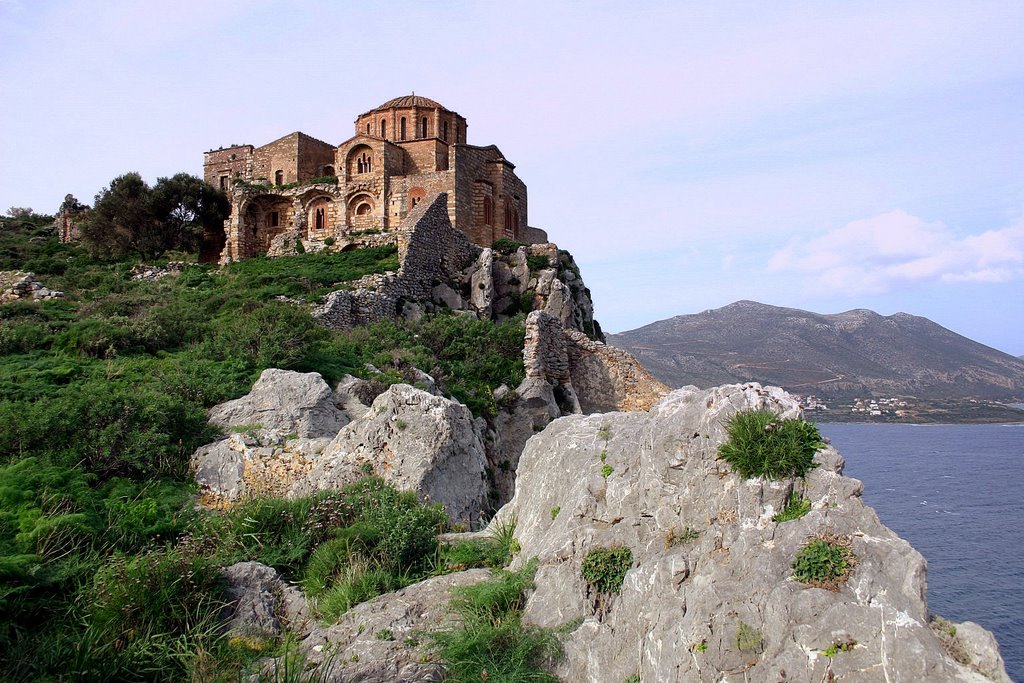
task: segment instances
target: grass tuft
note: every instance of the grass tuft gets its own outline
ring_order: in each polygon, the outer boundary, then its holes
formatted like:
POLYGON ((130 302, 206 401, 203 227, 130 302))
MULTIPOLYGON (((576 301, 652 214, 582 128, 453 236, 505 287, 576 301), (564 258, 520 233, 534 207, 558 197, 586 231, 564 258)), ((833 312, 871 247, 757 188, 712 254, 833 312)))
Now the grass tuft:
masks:
POLYGON ((801 477, 814 467, 813 459, 816 452, 826 445, 814 424, 798 419, 781 419, 769 410, 754 410, 735 413, 727 420, 726 429, 729 439, 719 447, 719 457, 728 462, 743 478, 764 477, 770 479, 780 479, 788 477, 801 477))

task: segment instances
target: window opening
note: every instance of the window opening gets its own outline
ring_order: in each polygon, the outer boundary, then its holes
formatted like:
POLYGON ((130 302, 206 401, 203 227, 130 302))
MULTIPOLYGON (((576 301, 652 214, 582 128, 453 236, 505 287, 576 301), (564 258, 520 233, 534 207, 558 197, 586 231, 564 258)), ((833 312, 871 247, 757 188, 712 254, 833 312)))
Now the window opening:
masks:
POLYGON ((380 122, 380 137, 382 138, 386 138, 386 120, 382 119, 380 122))
POLYGON ((491 225, 493 221, 493 206, 490 197, 485 197, 483 202, 484 222, 485 225, 491 225))
POLYGON ((400 120, 400 140, 406 140, 406 118, 402 117, 400 120))
POLYGON ((275 184, 279 186, 283 184, 284 176, 283 171, 279 170, 275 172, 275 184))
POLYGON ((421 131, 420 138, 427 138, 428 121, 427 117, 422 117, 421 122, 421 131))
POLYGON ((319 231, 323 230, 325 226, 325 212, 324 208, 320 207, 315 210, 315 229, 319 231))
POLYGON ((442 124, 442 139, 443 141, 447 141, 448 135, 448 123, 449 122, 445 121, 442 124))
POLYGON ((271 211, 269 215, 269 227, 279 227, 279 211, 271 211))

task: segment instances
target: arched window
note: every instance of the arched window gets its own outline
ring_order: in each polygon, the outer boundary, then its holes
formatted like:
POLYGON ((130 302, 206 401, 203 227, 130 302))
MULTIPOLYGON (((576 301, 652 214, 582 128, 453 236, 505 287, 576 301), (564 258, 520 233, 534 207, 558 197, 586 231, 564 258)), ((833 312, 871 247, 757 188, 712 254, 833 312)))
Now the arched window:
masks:
POLYGON ((320 207, 315 209, 315 219, 314 223, 316 231, 322 231, 325 227, 325 211, 323 207, 320 207))
POLYGON ((371 125, 372 124, 368 123, 366 125, 366 134, 369 135, 370 135, 371 131, 371 125))
POLYGON ((427 117, 422 117, 421 121, 421 125, 420 138, 426 138, 428 134, 428 121, 427 117))
POLYGON ((361 216, 369 214, 371 210, 370 204, 365 202, 358 205, 356 209, 356 215, 361 216))
POLYGON ((404 141, 406 138, 406 117, 401 117, 400 122, 400 134, 399 139, 404 141))
POLYGON ((334 167, 331 165, 325 165, 322 169, 322 177, 334 176, 335 174, 334 167))
POLYGON ((448 123, 449 122, 445 121, 442 124, 442 139, 443 141, 447 141, 448 135, 448 123))
POLYGON ((276 170, 275 173, 275 185, 279 186, 284 184, 284 175, 282 170, 276 170))
POLYGON ((386 138, 386 121, 385 119, 381 119, 380 124, 380 137, 382 138, 386 138))
POLYGON ((493 206, 492 201, 490 197, 484 197, 483 204, 484 224, 490 226, 493 222, 493 206))
POLYGON ((512 208, 510 204, 506 203, 505 207, 504 222, 504 226, 506 230, 511 230, 512 226, 512 208))
POLYGON ((361 157, 357 159, 357 173, 361 174, 364 173, 364 165, 363 158, 361 157))

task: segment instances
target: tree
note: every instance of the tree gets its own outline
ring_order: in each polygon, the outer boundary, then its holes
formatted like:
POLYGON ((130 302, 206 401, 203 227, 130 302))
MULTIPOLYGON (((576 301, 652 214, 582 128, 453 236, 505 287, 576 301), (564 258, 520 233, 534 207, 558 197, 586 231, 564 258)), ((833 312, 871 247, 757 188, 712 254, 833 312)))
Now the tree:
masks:
POLYGON ((170 250, 198 251, 205 229, 219 228, 231 208, 225 195, 196 177, 183 173, 167 178, 160 178, 151 189, 138 173, 131 172, 114 179, 107 188, 97 194, 93 210, 84 218, 81 228, 82 239, 93 253, 100 256, 120 258, 134 252, 145 258, 155 258, 170 250))
POLYGON ((199 251, 205 231, 223 228, 223 222, 230 212, 230 205, 225 194, 196 177, 185 173, 179 173, 172 177, 158 179, 152 194, 152 208, 161 223, 160 235, 165 250, 174 249, 189 251, 199 251))

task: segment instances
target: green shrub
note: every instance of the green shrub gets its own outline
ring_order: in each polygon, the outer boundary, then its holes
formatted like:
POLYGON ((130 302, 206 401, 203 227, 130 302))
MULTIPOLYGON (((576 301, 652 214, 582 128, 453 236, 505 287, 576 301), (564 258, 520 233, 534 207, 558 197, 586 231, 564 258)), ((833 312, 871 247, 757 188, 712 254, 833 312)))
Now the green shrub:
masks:
POLYGON ((826 532, 819 536, 811 539, 802 547, 795 557, 791 565, 794 572, 793 576, 796 580, 812 586, 835 590, 845 581, 856 565, 856 558, 852 550, 850 537, 839 536, 826 532))
POLYGON ((814 454, 826 445, 815 425, 802 420, 794 419, 781 420, 769 410, 755 410, 735 413, 729 419, 726 425, 728 440, 719 447, 719 456, 726 461, 745 479, 761 476, 771 479, 802 476, 815 466, 813 462, 814 454))
POLYGON ((499 252, 505 255, 509 255, 517 251, 519 247, 526 245, 523 243, 508 239, 499 239, 492 243, 491 247, 494 251, 499 252))
POLYGON ((527 257, 528 267, 531 272, 542 270, 550 267, 550 256, 542 254, 540 255, 528 255, 527 257))
POLYGON ((792 491, 787 498, 785 508, 771 518, 777 523, 795 520, 805 516, 811 510, 811 501, 802 497, 797 491, 792 491))
POLYGON ((520 616, 524 592, 533 586, 532 579, 537 563, 533 560, 517 572, 501 571, 488 581, 479 584, 453 589, 452 607, 461 619, 458 627, 429 634, 445 665, 447 681, 455 683, 478 683, 485 670, 488 682, 547 681, 553 682, 559 680, 545 670, 545 666, 561 657, 561 648, 554 630, 523 626, 520 616))
POLYGON ((606 594, 618 593, 621 588, 626 574, 632 565, 633 559, 631 550, 626 546, 598 547, 590 551, 584 559, 581 567, 583 579, 599 593, 606 594))

